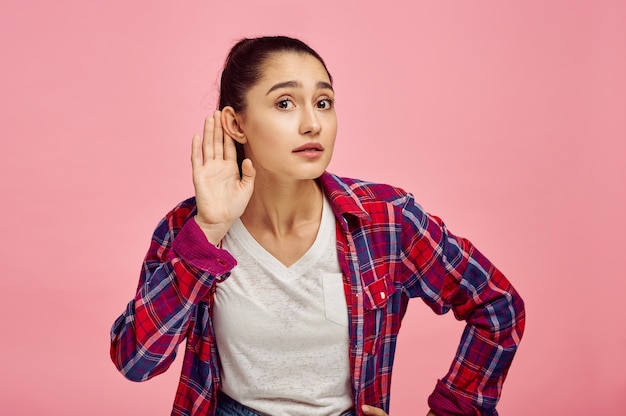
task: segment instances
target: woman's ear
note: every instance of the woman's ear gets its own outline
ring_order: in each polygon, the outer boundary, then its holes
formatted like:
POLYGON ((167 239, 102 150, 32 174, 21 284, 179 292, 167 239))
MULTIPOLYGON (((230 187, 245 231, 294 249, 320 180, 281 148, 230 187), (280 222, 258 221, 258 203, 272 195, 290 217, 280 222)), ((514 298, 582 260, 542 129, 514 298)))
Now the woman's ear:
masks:
POLYGON ((246 137, 241 124, 241 116, 237 114, 231 106, 225 106, 221 111, 221 122, 223 130, 231 137, 236 141, 242 144, 246 142, 246 137))

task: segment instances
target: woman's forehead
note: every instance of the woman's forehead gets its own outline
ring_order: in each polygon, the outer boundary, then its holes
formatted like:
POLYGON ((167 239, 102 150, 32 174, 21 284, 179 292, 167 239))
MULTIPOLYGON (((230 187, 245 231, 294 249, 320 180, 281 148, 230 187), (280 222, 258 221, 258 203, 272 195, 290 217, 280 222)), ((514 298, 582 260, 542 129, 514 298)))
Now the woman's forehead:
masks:
POLYGON ((284 52, 271 55, 264 63, 261 68, 259 83, 266 83, 292 81, 297 81, 303 84, 325 82, 330 84, 330 78, 324 66, 318 59, 311 55, 307 54, 292 52, 284 52))

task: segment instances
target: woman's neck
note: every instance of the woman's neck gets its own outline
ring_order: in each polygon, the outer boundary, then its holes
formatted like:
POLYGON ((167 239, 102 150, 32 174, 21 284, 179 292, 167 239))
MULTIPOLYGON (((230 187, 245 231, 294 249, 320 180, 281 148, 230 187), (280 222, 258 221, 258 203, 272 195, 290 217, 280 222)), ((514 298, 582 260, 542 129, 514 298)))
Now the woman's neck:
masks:
POLYGON ((292 233, 303 225, 312 224, 320 225, 323 200, 322 191, 317 181, 313 180, 292 181, 260 180, 258 176, 255 185, 255 190, 241 219, 244 224, 249 230, 253 229, 265 233, 269 233, 280 239, 292 233))

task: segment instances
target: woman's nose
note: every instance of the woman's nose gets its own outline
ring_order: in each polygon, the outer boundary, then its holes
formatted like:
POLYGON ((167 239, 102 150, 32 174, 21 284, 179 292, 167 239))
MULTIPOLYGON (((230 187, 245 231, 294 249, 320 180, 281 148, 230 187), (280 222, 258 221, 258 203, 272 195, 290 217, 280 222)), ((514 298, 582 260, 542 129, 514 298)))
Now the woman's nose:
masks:
POLYGON ((321 130, 321 125, 318 116, 314 108, 306 108, 303 112, 302 120, 301 122, 300 133, 304 135, 314 135, 318 134, 321 130))

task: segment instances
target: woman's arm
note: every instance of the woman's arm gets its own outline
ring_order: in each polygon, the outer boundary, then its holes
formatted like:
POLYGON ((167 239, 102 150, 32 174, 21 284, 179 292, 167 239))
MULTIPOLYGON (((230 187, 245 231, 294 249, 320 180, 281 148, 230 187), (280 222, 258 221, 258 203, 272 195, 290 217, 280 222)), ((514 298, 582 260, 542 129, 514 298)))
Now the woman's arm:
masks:
POLYGON ((203 136, 193 135, 191 158, 195 197, 184 202, 168 214, 161 222, 154 233, 149 251, 144 261, 138 289, 135 297, 128 305, 124 314, 117 319, 111 331, 111 356, 118 369, 129 379, 138 381, 145 380, 166 370, 174 359, 176 347, 184 338, 195 311, 195 307, 208 293, 216 278, 226 276, 236 263, 230 254, 215 247, 226 233, 234 220, 240 217, 247 205, 254 187, 255 170, 249 160, 244 161, 240 178, 234 142, 222 129, 221 120, 222 113, 218 111, 205 119, 203 136))
POLYGON ((410 196, 404 208, 405 227, 403 235, 408 269, 415 269, 405 285, 410 296, 419 296, 439 315, 452 309, 456 318, 467 323, 455 358, 447 374, 439 383, 428 402, 436 414, 443 413, 449 404, 457 411, 464 409, 460 414, 496 415, 495 407, 500 395, 502 385, 523 333, 525 320, 525 311, 522 299, 502 273, 467 240, 453 235, 439 218, 426 214, 410 196))
POLYGON ((164 372, 175 358, 177 345, 184 339, 197 303, 207 295, 214 281, 227 275, 235 264, 235 260, 225 251, 217 248, 208 242, 195 221, 189 217, 195 206, 191 198, 178 206, 161 221, 154 233, 150 247, 143 264, 138 289, 134 299, 128 303, 125 311, 115 322, 111 331, 111 358, 119 370, 128 378, 134 381, 142 381, 164 372))

